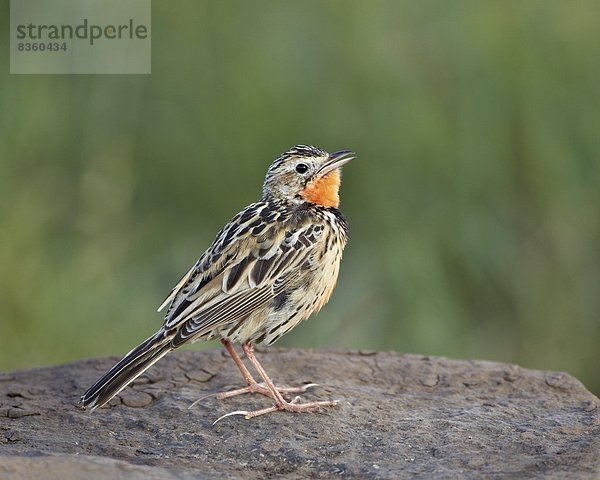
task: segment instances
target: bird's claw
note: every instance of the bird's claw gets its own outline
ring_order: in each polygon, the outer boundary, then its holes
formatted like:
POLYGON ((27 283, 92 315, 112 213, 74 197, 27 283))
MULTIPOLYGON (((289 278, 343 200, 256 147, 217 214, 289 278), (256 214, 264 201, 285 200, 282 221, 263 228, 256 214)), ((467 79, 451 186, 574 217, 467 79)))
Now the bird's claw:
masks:
MULTIPOLYGON (((253 417, 277 411, 281 409, 277 405, 256 411, 246 411, 240 410, 228 413, 220 417, 212 424, 213 426, 226 417, 238 415, 243 415, 247 419, 253 418, 253 417)), ((289 404, 297 404, 301 400, 301 396, 296 396, 289 404)), ((199 401, 198 399, 194 404, 199 401)))
POLYGON ((231 412, 220 417, 213 423, 213 427, 218 422, 226 417, 237 415, 243 415, 245 419, 249 419, 270 413, 280 411, 311 412, 315 412, 322 411, 323 407, 332 406, 336 406, 339 402, 338 400, 328 401, 311 402, 306 404, 298 403, 302 400, 300 396, 297 396, 288 403, 277 405, 277 404, 263 409, 252 411, 237 411, 231 412))
POLYGON ((218 422, 227 417, 238 415, 243 415, 247 418, 251 418, 246 416, 252 412, 244 411, 234 411, 221 416, 216 420, 214 421, 212 425, 215 426, 218 422))
POLYGON ((321 386, 319 384, 315 383, 309 383, 297 388, 300 389, 299 391, 304 392, 305 392, 310 388, 321 386))
MULTIPOLYGON (((190 409, 203 400, 211 397, 215 397, 220 400, 222 400, 246 393, 258 393, 273 399, 273 394, 268 389, 265 383, 257 383, 249 385, 246 387, 224 392, 217 392, 204 395, 193 402, 187 409, 190 409)), ((304 393, 310 388, 318 387, 320 385, 316 383, 310 383, 297 387, 286 387, 276 388, 281 395, 286 396, 291 393, 304 393)))
POLYGON ((203 400, 207 398, 213 397, 219 395, 218 391, 217 393, 213 393, 207 394, 199 398, 192 403, 188 408, 189 409, 191 409, 197 404, 203 400))

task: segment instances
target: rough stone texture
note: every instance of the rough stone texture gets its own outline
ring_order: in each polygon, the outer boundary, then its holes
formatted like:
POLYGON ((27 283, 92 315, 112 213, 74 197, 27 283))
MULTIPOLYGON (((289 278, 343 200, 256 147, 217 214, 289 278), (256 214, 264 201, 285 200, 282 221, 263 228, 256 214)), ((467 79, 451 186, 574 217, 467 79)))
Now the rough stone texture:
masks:
POLYGON ((277 413, 249 420, 232 416, 213 426, 212 421, 229 411, 267 406, 270 400, 258 395, 245 395, 223 401, 208 397, 189 410, 189 404, 205 394, 240 386, 240 374, 223 352, 173 352, 104 408, 92 414, 77 408, 78 397, 115 359, 84 360, 70 365, 0 374, 0 479, 69 479, 73 478, 154 479, 301 477, 320 478, 343 477, 380 478, 570 478, 598 478, 600 435, 600 403, 579 381, 564 373, 534 371, 510 365, 481 361, 462 361, 391 353, 270 350, 259 355, 268 371, 282 384, 317 382, 322 385, 303 395, 304 399, 341 399, 340 405, 321 414, 299 414, 277 413))

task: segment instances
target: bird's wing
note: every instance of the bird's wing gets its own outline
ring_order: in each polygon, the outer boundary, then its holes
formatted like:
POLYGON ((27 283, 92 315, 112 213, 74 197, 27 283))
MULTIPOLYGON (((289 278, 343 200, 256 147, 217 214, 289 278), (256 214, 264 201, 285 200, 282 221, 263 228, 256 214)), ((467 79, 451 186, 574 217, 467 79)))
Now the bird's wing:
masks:
POLYGON ((175 335, 170 343, 176 348, 192 339, 207 335, 219 326, 241 321, 248 317, 256 310, 268 304, 277 295, 282 292, 291 281, 299 275, 300 269, 289 271, 287 275, 283 276, 271 285, 265 285, 261 287, 245 289, 233 295, 220 295, 212 301, 197 308, 182 316, 178 322, 175 335))
POLYGON ((218 326, 240 320, 248 316, 254 311, 270 302, 301 274, 303 269, 310 268, 317 244, 323 232, 323 227, 305 221, 294 227, 278 216, 283 214, 273 210, 266 204, 253 204, 236 216, 219 234, 213 244, 190 271, 177 285, 169 300, 170 306, 165 319, 165 331, 177 330, 173 343, 181 344, 191 337, 202 336, 218 326))
POLYGON ((158 309, 159 312, 167 306, 166 319, 170 317, 170 313, 180 300, 194 294, 227 267, 227 258, 223 254, 235 246, 235 242, 242 238, 247 237, 250 232, 250 227, 254 228, 254 223, 261 220, 261 213, 268 206, 263 202, 257 202, 248 206, 234 217, 217 235, 211 246, 205 251, 199 259, 174 287, 158 309))

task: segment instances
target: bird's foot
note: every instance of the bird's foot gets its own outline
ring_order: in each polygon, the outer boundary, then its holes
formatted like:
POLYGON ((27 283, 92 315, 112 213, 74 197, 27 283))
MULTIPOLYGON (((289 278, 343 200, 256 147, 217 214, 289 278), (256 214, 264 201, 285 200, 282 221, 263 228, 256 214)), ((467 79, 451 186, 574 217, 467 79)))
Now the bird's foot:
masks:
MULTIPOLYGON (((215 397, 220 400, 230 398, 239 395, 249 393, 258 393, 273 399, 273 395, 264 382, 262 383, 254 383, 242 388, 216 394, 215 397)), ((318 386, 316 383, 310 383, 299 387, 276 387, 277 391, 283 396, 295 393, 304 393, 310 388, 318 386)))
POLYGON ((323 411, 324 407, 336 406, 339 402, 338 400, 328 401, 319 401, 303 403, 299 403, 301 397, 297 396, 291 402, 281 401, 276 401, 275 405, 263 409, 252 411, 243 411, 243 410, 231 412, 220 417, 212 424, 214 425, 224 418, 231 416, 240 415, 245 417, 245 419, 249 419, 270 413, 281 411, 287 411, 295 413, 301 413, 308 412, 310 413, 323 411))
MULTIPOLYGON (((258 393, 274 400, 277 400, 269 388, 264 383, 251 382, 245 387, 244 387, 229 391, 217 393, 213 393, 203 396, 192 403, 189 408, 191 408, 201 401, 207 398, 212 397, 222 400, 249 393, 258 393)), ((304 393, 310 388, 318 386, 316 383, 309 383, 299 387, 276 387, 277 391, 284 397, 297 393, 304 393)))
MULTIPOLYGON (((300 403, 300 397, 296 396, 291 402, 283 397, 291 393, 303 393, 309 388, 318 385, 313 383, 293 388, 283 388, 275 386, 262 366, 255 357, 253 345, 246 343, 242 344, 242 348, 247 358, 263 380, 263 383, 257 383, 240 358, 231 344, 225 340, 221 341, 235 362, 248 386, 236 390, 210 395, 223 399, 246 393, 259 393, 270 398, 275 402, 274 406, 254 411, 235 411, 219 417, 213 424, 217 423, 224 418, 236 415, 242 415, 247 419, 279 411, 287 411, 296 413, 321 411, 325 407, 338 405, 338 401, 321 401, 300 403)), ((192 406, 199 401, 198 399, 192 406)))

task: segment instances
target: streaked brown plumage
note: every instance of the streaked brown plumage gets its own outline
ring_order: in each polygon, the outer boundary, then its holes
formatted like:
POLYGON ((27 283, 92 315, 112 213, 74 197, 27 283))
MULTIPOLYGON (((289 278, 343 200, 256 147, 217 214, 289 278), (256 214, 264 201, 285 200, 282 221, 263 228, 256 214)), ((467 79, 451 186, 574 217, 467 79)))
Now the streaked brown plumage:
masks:
POLYGON ((353 158, 353 152, 343 151, 331 154, 312 146, 298 145, 278 157, 268 169, 261 200, 248 206, 235 216, 217 235, 213 243, 174 288, 159 309, 167 308, 164 324, 159 331, 129 353, 82 395, 82 405, 93 410, 105 404, 142 373, 166 354, 179 346, 199 340, 220 339, 240 370, 247 384, 245 388, 220 394, 218 398, 225 398, 242 393, 257 392, 272 398, 276 404, 272 407, 254 412, 233 412, 251 417, 278 410, 313 411, 336 402, 297 403, 298 398, 288 403, 282 396, 288 393, 303 392, 307 387, 283 389, 275 387, 254 355, 253 345, 271 344, 313 313, 318 312, 329 299, 337 280, 342 253, 347 239, 347 223, 339 209, 340 167, 353 158), (233 348, 232 343, 241 343, 246 356, 264 381, 260 384, 256 382, 233 348))

